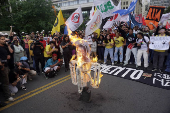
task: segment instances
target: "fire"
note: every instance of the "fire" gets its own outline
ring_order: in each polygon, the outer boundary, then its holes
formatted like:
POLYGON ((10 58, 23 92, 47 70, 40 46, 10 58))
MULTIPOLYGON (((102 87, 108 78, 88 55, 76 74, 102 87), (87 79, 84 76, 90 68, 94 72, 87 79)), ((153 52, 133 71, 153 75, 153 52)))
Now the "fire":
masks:
POLYGON ((86 41, 82 39, 77 37, 76 35, 74 36, 70 35, 72 34, 72 32, 67 25, 68 29, 68 33, 70 41, 72 42, 75 47, 76 45, 76 55, 73 55, 70 61, 70 70, 71 74, 72 82, 74 85, 78 85, 78 92, 81 93, 83 89, 83 87, 85 87, 87 86, 87 82, 91 82, 90 83, 93 88, 98 88, 101 81, 101 77, 103 76, 100 71, 100 64, 97 63, 97 55, 95 58, 91 59, 90 58, 90 54, 91 50, 89 45, 86 41), (94 72, 94 77, 91 76, 91 67, 93 66, 95 67, 94 72))

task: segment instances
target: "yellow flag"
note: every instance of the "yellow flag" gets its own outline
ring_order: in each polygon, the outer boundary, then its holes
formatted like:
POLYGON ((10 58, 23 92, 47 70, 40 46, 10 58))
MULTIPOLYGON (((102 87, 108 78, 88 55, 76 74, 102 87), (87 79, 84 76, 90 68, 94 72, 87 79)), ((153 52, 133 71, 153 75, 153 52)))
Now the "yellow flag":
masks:
POLYGON ((99 38, 100 34, 100 29, 98 29, 94 32, 98 34, 97 38, 99 38))
POLYGON ((65 24, 63 16, 61 9, 58 14, 53 27, 52 30, 51 34, 53 35, 53 34, 57 32, 55 31, 60 32, 60 26, 64 24, 65 24))

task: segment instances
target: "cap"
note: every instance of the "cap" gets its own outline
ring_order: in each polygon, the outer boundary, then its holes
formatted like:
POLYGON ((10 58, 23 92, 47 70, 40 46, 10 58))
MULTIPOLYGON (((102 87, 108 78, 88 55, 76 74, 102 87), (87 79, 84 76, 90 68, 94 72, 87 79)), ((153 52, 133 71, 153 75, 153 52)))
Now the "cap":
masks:
POLYGON ((8 33, 3 34, 6 35, 8 35, 8 33))
POLYGON ((24 33, 23 31, 22 34, 24 33))

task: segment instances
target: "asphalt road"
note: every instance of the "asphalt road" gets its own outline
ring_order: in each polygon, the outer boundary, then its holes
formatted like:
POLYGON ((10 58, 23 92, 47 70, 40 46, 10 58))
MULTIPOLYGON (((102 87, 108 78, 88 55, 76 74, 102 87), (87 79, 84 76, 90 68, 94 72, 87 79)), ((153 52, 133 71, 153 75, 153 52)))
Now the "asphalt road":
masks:
POLYGON ((21 90, 15 95, 16 101, 10 103, 4 108, 0 108, 0 113, 88 113, 145 113, 170 113, 170 91, 163 89, 151 86, 137 82, 104 74, 99 89, 93 89, 90 85, 90 89, 92 93, 92 103, 87 103, 78 101, 79 95, 77 90, 77 86, 73 85, 71 82, 70 76, 66 76, 70 74, 69 72, 65 72, 63 67, 55 78, 51 78, 46 80, 43 75, 39 76, 35 76, 32 81, 28 81, 26 85, 27 89, 26 91, 21 90))

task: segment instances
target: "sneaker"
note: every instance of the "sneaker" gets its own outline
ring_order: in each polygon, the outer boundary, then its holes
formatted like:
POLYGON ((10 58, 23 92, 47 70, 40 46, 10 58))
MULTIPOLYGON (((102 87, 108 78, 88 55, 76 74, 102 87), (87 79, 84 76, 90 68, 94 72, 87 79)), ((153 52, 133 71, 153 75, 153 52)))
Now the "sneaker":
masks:
POLYGON ((120 65, 123 65, 123 62, 120 62, 120 65))
POLYGON ((6 103, 2 102, 0 102, 0 107, 3 107, 7 105, 6 103))
POLYGON ((28 89, 24 86, 21 86, 22 91, 23 90, 24 90, 28 89))
POLYGON ((124 64, 125 67, 127 64, 124 64))
POLYGON ((112 67, 114 64, 115 63, 112 63, 112 67))
POLYGON ((138 68, 138 65, 136 65, 136 68, 138 68))
MULTIPOLYGON (((141 69, 141 66, 135 67, 140 70, 141 69)), ((137 66, 137 65, 136 65, 137 66)))
POLYGON ((132 62, 129 62, 129 64, 132 64, 132 62))
POLYGON ((144 70, 149 70, 147 68, 149 67, 144 67, 144 70))
POLYGON ((15 96, 15 93, 11 93, 11 96, 15 96))
POLYGON ((153 67, 152 71, 156 71, 158 69, 154 68, 153 67))
POLYGON ((116 64, 119 62, 115 61, 115 65, 116 64))
POLYGON ((106 62, 103 63, 106 64, 106 62))
POLYGON ((158 70, 160 71, 158 72, 163 73, 163 70, 161 69, 158 70))
POLYGON ((7 100, 11 102, 15 100, 14 99, 13 97, 9 97, 7 100))
POLYGON ((48 78, 45 73, 44 76, 47 80, 48 78))

